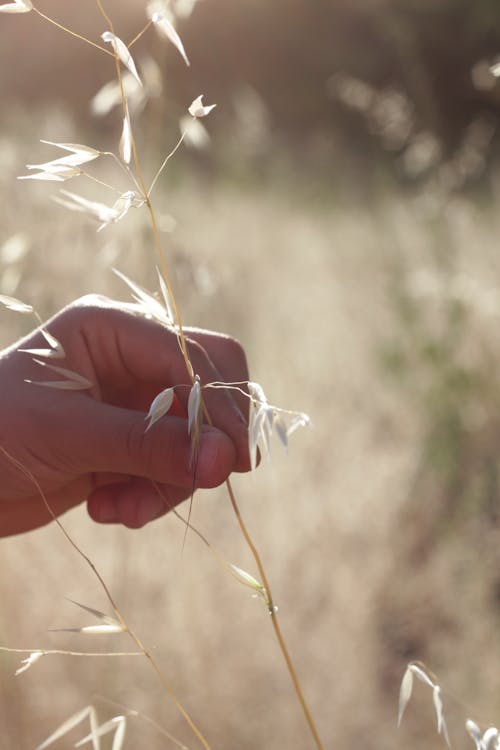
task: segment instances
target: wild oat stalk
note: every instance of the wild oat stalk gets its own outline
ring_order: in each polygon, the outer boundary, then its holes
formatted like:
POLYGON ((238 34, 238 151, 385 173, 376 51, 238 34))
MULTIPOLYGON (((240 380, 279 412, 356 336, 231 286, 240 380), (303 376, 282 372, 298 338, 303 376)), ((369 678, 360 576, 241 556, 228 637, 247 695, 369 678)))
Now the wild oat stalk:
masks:
MULTIPOLYGON (((87 213, 99 222, 99 230, 122 219, 130 209, 146 206, 149 215, 154 246, 161 272, 160 282, 167 307, 171 307, 171 323, 176 330, 190 385, 188 416, 194 474, 202 418, 210 425, 212 420, 204 399, 200 385, 189 355, 180 312, 176 300, 151 196, 153 189, 170 159, 181 145, 185 137, 185 129, 175 146, 165 158, 148 186, 144 176, 138 153, 122 71, 122 65, 138 86, 143 84, 129 49, 152 25, 175 46, 184 59, 189 64, 182 42, 173 25, 167 3, 156 0, 148 2, 149 20, 128 45, 116 36, 113 23, 101 0, 96 0, 97 7, 108 28, 102 35, 102 39, 110 48, 104 47, 66 27, 42 12, 29 0, 16 0, 0 6, 0 12, 13 13, 33 12, 58 28, 114 58, 115 67, 123 118, 122 135, 120 143, 120 159, 111 153, 131 180, 133 189, 120 195, 112 206, 90 201, 63 189, 57 201, 70 210, 87 213)), ((230 502, 243 536, 252 554, 260 577, 260 581, 234 565, 224 563, 239 581, 253 588, 263 596, 277 640, 316 748, 324 750, 281 630, 269 580, 256 545, 243 519, 231 482, 227 479, 226 486, 230 502)), ((266 450, 270 434, 273 428, 284 443, 297 426, 308 423, 306 415, 294 414, 288 427, 283 420, 282 411, 269 405, 260 386, 256 384, 231 384, 210 384, 214 387, 236 387, 250 397, 249 443, 252 466, 256 463, 257 445, 266 450)), ((96 567, 69 535, 51 510, 36 479, 30 475, 49 511, 67 539, 92 569, 108 598, 119 629, 128 633, 140 651, 150 662, 166 691, 202 745, 209 750, 209 744, 182 706, 152 655, 126 623, 96 567)), ((27 165, 31 173, 23 178, 62 181, 83 175, 91 177, 82 165, 109 153, 76 144, 50 144, 66 151, 67 155, 39 165, 27 165)), ((148 428, 158 418, 169 410, 174 390, 170 388, 158 396, 151 406, 148 428)), ((215 105, 204 105, 200 95, 188 108, 193 123, 208 115, 215 105)), ((65 372, 66 381, 73 382, 77 374, 65 372)), ((30 652, 34 661, 45 651, 30 652)), ((38 360, 40 364, 56 369, 53 365, 38 360)), ((136 298, 143 299, 135 286, 136 298)), ((18 465, 19 470, 29 474, 25 468, 18 465)), ((186 529, 192 528, 188 516, 186 529)), ((196 531, 207 545, 207 540, 196 531)))

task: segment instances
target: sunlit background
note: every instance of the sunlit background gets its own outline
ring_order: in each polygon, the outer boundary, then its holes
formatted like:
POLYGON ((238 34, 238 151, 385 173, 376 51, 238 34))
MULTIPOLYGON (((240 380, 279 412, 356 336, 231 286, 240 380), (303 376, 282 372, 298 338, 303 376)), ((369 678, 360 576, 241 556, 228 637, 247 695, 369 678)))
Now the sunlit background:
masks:
MULTIPOLYGON (((180 308, 187 323, 223 330, 239 337, 247 351, 252 373, 275 404, 309 412, 313 427, 294 436, 287 455, 274 444, 271 463, 235 481, 242 509, 268 567, 285 633, 326 748, 440 748, 430 688, 418 684, 401 729, 396 728, 399 683, 409 660, 422 660, 440 682, 451 739, 455 748, 473 747, 463 725, 471 717, 483 728, 500 721, 499 385, 500 302, 499 133, 500 84, 490 70, 500 52, 500 14, 493 1, 432 0, 171 0, 192 67, 187 68, 176 50, 150 28, 131 49, 146 86, 129 98, 142 166, 149 179, 180 136, 179 123, 196 95, 218 105, 167 166, 153 197, 180 308)), ((61 155, 39 140, 75 142, 117 152, 122 120, 107 84, 115 73, 112 59, 32 13, 0 16, 0 292, 32 303, 44 318, 83 293, 97 292, 127 300, 130 292, 109 270, 115 266, 144 286, 156 290, 154 252, 146 213, 133 209, 120 223, 97 234, 93 221, 53 203, 58 184, 16 181, 27 163, 40 163, 61 155)), ((183 526, 170 516, 138 532, 96 527, 81 507, 64 517, 65 525, 100 570, 131 623, 151 648, 184 703, 217 750, 305 750, 313 747, 276 646, 264 606, 222 571, 193 534, 182 552, 183 526)), ((47 657, 16 678, 21 656, 0 653, 0 750, 30 750, 77 710, 93 702, 103 720, 124 711, 110 700, 147 715, 192 749, 198 746, 143 660, 47 657)), ((125 636, 110 640, 47 632, 93 622, 65 597, 102 610, 108 605, 95 580, 55 526, 0 542, 0 644, 19 648, 128 649, 125 636)), ((192 520, 226 560, 255 573, 223 490, 197 495, 192 520)), ((94 0, 37 0, 39 11, 99 43, 104 26, 94 0)), ((105 0, 119 36, 129 42, 146 23, 145 0, 105 0)), ((146 720, 130 719, 126 747, 175 747, 146 720)), ((7 345, 30 328, 26 318, 4 309, 0 314, 0 343, 7 345)), ((105 190, 81 178, 63 186, 86 197, 110 202, 105 190)), ((93 174, 128 189, 112 161, 97 164, 93 174)), ((85 732, 77 730, 57 747, 71 747, 85 732)))

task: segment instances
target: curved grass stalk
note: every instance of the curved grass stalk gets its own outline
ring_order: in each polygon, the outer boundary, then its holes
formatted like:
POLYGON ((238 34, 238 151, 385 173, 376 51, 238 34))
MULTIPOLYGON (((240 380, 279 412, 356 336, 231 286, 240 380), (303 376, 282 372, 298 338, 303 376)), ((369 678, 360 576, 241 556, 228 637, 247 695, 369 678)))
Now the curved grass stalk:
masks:
POLYGON ((144 33, 146 33, 151 26, 153 21, 149 20, 140 32, 139 31, 136 35, 127 45, 129 49, 142 37, 144 33))
MULTIPOLYGON (((156 217, 149 197, 139 158, 133 129, 131 133, 132 154, 138 182, 150 216, 154 240, 155 248, 160 266, 171 300, 179 335, 179 343, 190 379, 194 383, 194 372, 190 360, 184 335, 182 321, 173 290, 172 284, 159 234, 156 217)), ((127 103, 123 85, 119 56, 114 55, 117 79, 119 84, 122 102, 122 106, 124 117, 127 110, 127 103)), ((110 30, 114 35, 114 27, 111 19, 103 7, 101 0, 96 0, 97 5, 110 30)))
POLYGON ((38 651, 42 656, 51 655, 59 655, 77 657, 118 657, 141 656, 145 656, 141 651, 119 652, 85 652, 57 649, 47 649, 37 648, 27 649, 13 648, 4 646, 0 646, 0 652, 23 654, 31 654, 38 651))
POLYGON ((114 56, 112 52, 82 35, 76 32, 61 24, 54 19, 44 13, 37 8, 33 5, 32 10, 39 16, 59 29, 82 41, 108 55, 114 56))
MULTIPOLYGON (((261 577, 261 581, 267 593, 269 612, 276 637, 301 707, 315 744, 318 750, 324 750, 310 710, 306 702, 297 673, 295 669, 278 621, 276 609, 273 602, 272 594, 261 558, 244 522, 229 478, 226 483, 231 504, 243 536, 253 556, 261 577)), ((195 375, 188 353, 183 330, 181 317, 173 291, 164 252, 159 235, 155 213, 149 197, 152 188, 156 179, 148 192, 146 188, 138 156, 135 139, 132 132, 132 152, 137 175, 150 216, 156 250, 170 297, 179 334, 179 342, 189 376, 193 383, 195 375)), ((123 112, 126 112, 127 104, 123 86, 120 64, 117 54, 115 57, 116 68, 122 99, 123 112)), ((112 22, 103 7, 101 0, 95 0, 112 33, 114 33, 112 22)), ((212 421, 202 398, 203 412, 208 423, 212 425, 212 421)), ((170 157, 169 155, 160 169, 161 171, 170 157)), ((174 150, 180 146, 180 141, 174 150)))
POLYGON ((149 198, 158 179, 166 166, 168 162, 174 155, 180 147, 184 140, 186 135, 186 131, 183 131, 178 141, 171 151, 167 155, 163 161, 160 167, 157 171, 150 185, 149 189, 147 193, 147 197, 149 198))
MULTIPOLYGON (((318 750, 324 749, 310 711, 305 700, 298 676, 295 669, 279 625, 270 587, 260 555, 242 517, 230 480, 226 482, 230 501, 242 534, 251 552, 267 594, 267 601, 270 615, 276 637, 296 693, 314 742, 318 750)), ((132 131, 131 138, 133 160, 137 177, 137 182, 149 212, 155 247, 161 269, 171 300, 175 319, 179 335, 179 343, 189 377, 194 384, 195 375, 190 359, 184 334, 181 317, 173 290, 164 251, 160 239, 156 217, 149 195, 159 175, 169 159, 181 144, 183 137, 171 153, 166 158, 148 191, 141 169, 135 138, 132 131)), ((70 543, 89 565, 99 581, 108 598, 117 618, 156 671, 163 686, 194 733, 206 750, 211 750, 208 743, 177 699, 171 687, 152 656, 139 638, 126 624, 101 576, 95 566, 72 539, 51 510, 40 487, 34 477, 9 456, 32 480, 39 491, 50 513, 70 543)), ((39 15, 59 28, 106 53, 114 56, 117 78, 119 83, 124 115, 127 107, 118 55, 83 37, 60 24, 34 8, 39 15)), ((97 6, 113 34, 114 30, 112 21, 104 8, 101 0, 96 0, 97 6)), ((203 413, 208 423, 212 423, 208 410, 202 400, 203 413)), ((149 24, 131 41, 132 45, 148 28, 149 24)))
POLYGON ((313 718, 304 696, 301 685, 278 621, 277 609, 274 605, 271 588, 258 550, 243 520, 231 483, 228 478, 226 485, 232 506, 242 533, 256 563, 262 583, 267 593, 269 613, 276 637, 301 707, 312 736, 318 750, 325 750, 320 738, 313 718))
POLYGON ((205 750, 213 750, 210 745, 179 700, 175 692, 152 655, 133 630, 129 626, 117 605, 106 583, 95 565, 89 557, 74 540, 54 513, 38 481, 28 469, 0 445, 0 450, 7 459, 26 477, 32 482, 43 502, 49 514, 72 547, 91 569, 101 586, 113 610, 115 617, 123 628, 123 632, 127 632, 140 651, 140 654, 148 660, 157 674, 162 686, 191 730, 205 750))

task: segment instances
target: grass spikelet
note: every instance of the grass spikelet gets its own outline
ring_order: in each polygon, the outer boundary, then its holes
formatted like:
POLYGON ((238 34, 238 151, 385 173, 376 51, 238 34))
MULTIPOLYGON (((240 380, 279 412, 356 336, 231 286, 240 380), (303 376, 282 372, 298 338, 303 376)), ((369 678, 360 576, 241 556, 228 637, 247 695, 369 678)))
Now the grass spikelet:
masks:
POLYGON ((25 13, 33 10, 33 3, 29 0, 15 0, 15 3, 9 3, 0 5, 0 13, 25 13))
POLYGON ((16 312, 29 314, 34 312, 33 306, 25 303, 16 298, 10 296, 4 295, 0 295, 0 304, 8 309, 16 312))
POLYGON ((121 750, 124 742, 127 725, 127 721, 126 716, 122 715, 114 717, 97 728, 95 732, 88 735, 75 744, 76 748, 81 747, 89 742, 93 741, 93 737, 95 736, 99 738, 108 734, 114 732, 113 741, 111 750, 121 750))
POLYGON ((158 394, 153 401, 147 414, 145 419, 150 420, 145 430, 147 431, 163 416, 168 412, 173 402, 175 392, 173 387, 169 387, 158 394))
POLYGON ((64 390, 86 390, 93 387, 93 383, 83 376, 71 370, 57 366, 36 358, 32 360, 41 366, 63 376, 68 379, 61 381, 37 381, 26 379, 26 382, 38 385, 64 390))
POLYGON ((91 614, 101 621, 101 625, 86 626, 74 628, 51 629, 51 632, 77 632, 87 634, 110 634, 121 633, 126 630, 125 624, 121 621, 100 611, 77 602, 71 599, 67 599, 73 604, 91 614))
POLYGON ((202 101, 203 99, 203 95, 199 95, 191 104, 188 109, 190 115, 195 118, 202 118, 207 116, 216 106, 216 104, 208 105, 203 105, 202 101))
POLYGON ((398 718, 398 727, 400 725, 405 709, 411 697, 413 685, 413 676, 417 677, 420 681, 429 686, 432 690, 433 703, 436 716, 438 733, 442 735, 449 747, 450 745, 449 736, 443 710, 443 704, 441 696, 441 689, 435 680, 433 680, 423 666, 415 663, 410 663, 405 671, 401 684, 399 697, 398 718))
POLYGON ((21 662, 22 666, 17 669, 15 673, 15 677, 19 675, 26 671, 44 655, 43 651, 37 650, 31 653, 21 662))
POLYGON ((118 37, 110 31, 106 31, 100 36, 105 42, 110 43, 116 55, 134 77, 138 83, 142 86, 142 82, 140 78, 133 58, 126 44, 118 37))
POLYGON ((159 34, 171 42, 176 48, 182 57, 186 65, 190 67, 190 62, 187 56, 184 46, 180 37, 173 24, 169 19, 167 14, 168 12, 165 6, 165 10, 157 10, 158 3, 153 3, 148 6, 147 13, 159 34))
POLYGON ((55 743, 59 739, 73 730, 77 726, 88 718, 90 725, 90 735, 93 747, 93 750, 100 750, 100 746, 99 737, 97 733, 98 726, 96 710, 92 705, 89 705, 74 714, 61 724, 58 727, 47 739, 37 746, 36 750, 44 750, 55 743))

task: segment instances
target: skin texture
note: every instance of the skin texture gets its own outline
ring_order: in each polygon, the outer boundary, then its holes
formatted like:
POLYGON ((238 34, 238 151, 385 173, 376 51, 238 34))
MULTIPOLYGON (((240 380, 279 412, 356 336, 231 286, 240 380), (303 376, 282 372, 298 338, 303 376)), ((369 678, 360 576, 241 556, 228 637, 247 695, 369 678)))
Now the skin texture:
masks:
MULTIPOLYGON (((58 380, 62 377, 35 363, 31 355, 18 350, 24 348, 47 348, 47 343, 38 330, 0 354, 0 537, 20 533, 47 524, 52 518, 31 478, 20 470, 19 464, 36 479, 55 515, 59 515, 85 500, 92 520, 102 523, 120 523, 130 528, 139 528, 189 497, 194 486, 186 417, 190 382, 175 333, 135 313, 130 306, 92 295, 71 304, 48 322, 45 328, 63 344, 66 359, 46 360, 84 376, 94 384, 87 391, 63 391, 24 382, 58 380), (172 409, 146 432, 145 416, 154 397, 165 388, 180 383, 172 409), (161 497, 152 482, 157 483, 161 497)), ((247 442, 247 399, 233 390, 206 389, 203 394, 213 425, 203 424, 195 480, 196 488, 216 487, 225 481, 232 472, 250 470, 247 442)), ((235 382, 249 380, 244 352, 236 340, 213 332, 189 329, 185 330, 191 362, 202 383, 217 381, 235 382)))

